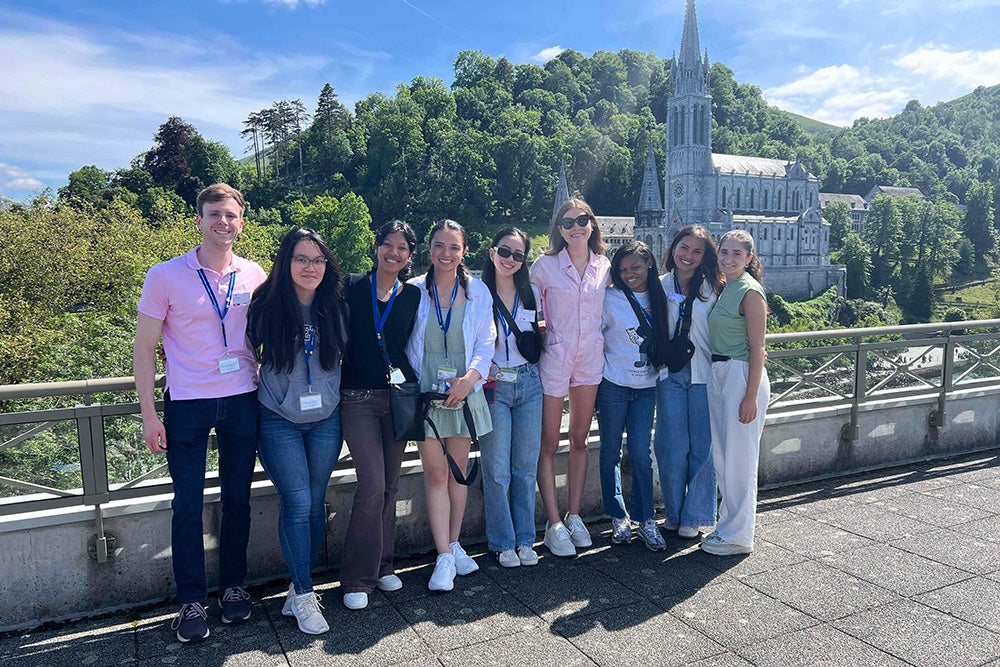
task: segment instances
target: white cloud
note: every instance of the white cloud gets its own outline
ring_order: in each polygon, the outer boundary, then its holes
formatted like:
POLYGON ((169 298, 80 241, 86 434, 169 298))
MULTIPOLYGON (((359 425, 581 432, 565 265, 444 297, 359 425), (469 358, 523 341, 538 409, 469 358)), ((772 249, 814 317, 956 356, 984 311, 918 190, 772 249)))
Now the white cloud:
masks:
POLYGON ((896 65, 914 74, 941 80, 948 80, 971 87, 983 85, 989 86, 1000 82, 1000 49, 985 51, 952 51, 946 48, 928 44, 902 56, 895 61, 896 65))
POLYGON ((8 190, 39 190, 43 188, 44 184, 27 171, 16 166, 4 163, 0 163, 0 188, 8 190))
POLYGON ((855 83, 861 78, 860 72, 852 66, 844 65, 824 67, 791 82, 769 89, 766 94, 779 98, 814 95, 855 83))
POLYGON ((530 58, 533 61, 541 63, 545 63, 556 57, 565 50, 563 47, 557 45, 542 49, 530 58))

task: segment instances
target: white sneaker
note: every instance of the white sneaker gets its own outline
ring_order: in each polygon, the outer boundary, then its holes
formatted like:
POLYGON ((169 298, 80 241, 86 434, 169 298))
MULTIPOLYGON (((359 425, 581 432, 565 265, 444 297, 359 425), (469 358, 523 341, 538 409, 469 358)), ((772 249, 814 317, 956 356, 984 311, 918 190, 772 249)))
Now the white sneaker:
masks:
POLYGON ((571 515, 567 514, 564 522, 570 533, 571 540, 575 547, 580 548, 586 548, 592 546, 592 540, 589 532, 579 515, 571 515))
POLYGON ((285 616, 294 616, 293 608, 294 598, 296 594, 293 583, 290 583, 288 589, 285 601, 281 613, 285 616))
POLYGON ((454 587, 454 580, 456 573, 455 559, 452 553, 447 553, 443 554, 438 554, 435 567, 428 583, 428 589, 434 591, 451 591, 454 587))
POLYGON ((471 574, 479 569, 478 565, 464 550, 458 541, 450 544, 451 553, 454 557, 456 573, 461 576, 471 574))
POLYGON ((517 553, 521 566, 533 566, 538 564, 539 560, 538 554, 534 551, 532 547, 524 545, 517 547, 517 553))
POLYGON ((368 606, 369 598, 368 594, 364 592, 350 592, 343 595, 343 602, 346 608, 353 610, 358 610, 366 608, 368 606))
POLYGON ((500 566, 506 568, 520 567, 521 563, 520 559, 514 549, 508 549, 497 553, 497 559, 500 566))
POLYGON ((543 542, 553 555, 563 557, 570 557, 576 555, 576 550, 569 531, 563 522, 559 521, 551 525, 547 523, 543 542))
POLYGON ((393 574, 389 574, 378 578, 375 586, 380 590, 386 592, 392 592, 400 590, 403 586, 403 583, 397 575, 393 574))
MULTIPOLYGON (((295 617, 299 628, 303 633, 316 635, 329 631, 329 626, 322 613, 321 595, 313 592, 302 595, 293 595, 290 599, 290 607, 291 615, 295 617)), ((287 607, 289 601, 285 600, 287 607)))
POLYGON ((689 539, 697 538, 700 534, 699 528, 695 526, 682 525, 678 530, 678 536, 682 538, 689 539))

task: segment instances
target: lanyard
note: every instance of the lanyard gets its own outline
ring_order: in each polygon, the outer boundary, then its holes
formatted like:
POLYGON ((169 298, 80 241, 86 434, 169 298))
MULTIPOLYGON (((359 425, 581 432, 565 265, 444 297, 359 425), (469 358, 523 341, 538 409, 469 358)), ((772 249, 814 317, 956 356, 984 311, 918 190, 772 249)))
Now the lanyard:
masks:
POLYGON ((203 269, 198 269, 198 273, 215 311, 220 318, 223 338, 224 347, 228 350, 228 345, 224 321, 229 310, 232 300, 235 286, 236 272, 230 273, 228 290, 224 308, 220 308, 216 295, 212 289, 203 269))
POLYGON ((638 303, 638 301, 631 290, 625 287, 624 292, 628 300, 634 304, 643 314, 651 330, 653 326, 653 321, 650 313, 638 303))
POLYGON ((399 284, 398 280, 395 281, 389 300, 381 317, 378 314, 378 302, 376 290, 376 278, 374 274, 371 277, 371 286, 373 317, 374 326, 378 345, 385 359, 387 366, 391 368, 391 364, 389 360, 382 335, 383 330, 388 318, 396 297, 399 284))
POLYGON ((317 338, 317 333, 314 325, 306 328, 307 333, 304 339, 304 352, 305 358, 308 393, 312 393, 311 384, 311 374, 310 361, 311 357, 314 352, 317 338))
POLYGON ((439 300, 438 290, 436 286, 436 282, 432 282, 432 288, 434 299, 437 318, 440 327, 444 335, 444 345, 445 357, 448 358, 447 343, 447 334, 450 327, 453 306, 458 292, 459 282, 456 275, 456 280, 451 297, 451 302, 448 308, 447 318, 443 317, 442 311, 439 300))
MULTIPOLYGON (((504 340, 507 363, 510 361, 509 352, 509 337, 512 330, 508 325, 505 317, 499 312, 499 308, 495 308, 497 311, 502 329, 505 333, 504 340)), ((511 318, 513 320, 516 316, 519 304, 519 296, 516 292, 511 318)))
MULTIPOLYGON (((686 299, 678 303, 679 311, 678 316, 673 337, 677 337, 681 331, 686 305, 686 299)), ((676 293, 683 295, 679 282, 675 274, 673 278, 676 293)), ((690 281, 689 286, 690 288, 690 281)))

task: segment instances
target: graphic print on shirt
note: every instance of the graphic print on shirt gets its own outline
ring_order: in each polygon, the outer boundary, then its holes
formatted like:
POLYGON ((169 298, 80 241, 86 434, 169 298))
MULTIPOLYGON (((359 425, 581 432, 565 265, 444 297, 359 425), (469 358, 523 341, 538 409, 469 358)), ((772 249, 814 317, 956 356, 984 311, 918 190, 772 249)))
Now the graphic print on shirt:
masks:
POLYGON ((632 364, 636 368, 643 368, 651 365, 648 359, 648 352, 651 340, 648 335, 650 332, 647 326, 629 327, 626 332, 630 341, 638 347, 637 353, 639 358, 632 364))

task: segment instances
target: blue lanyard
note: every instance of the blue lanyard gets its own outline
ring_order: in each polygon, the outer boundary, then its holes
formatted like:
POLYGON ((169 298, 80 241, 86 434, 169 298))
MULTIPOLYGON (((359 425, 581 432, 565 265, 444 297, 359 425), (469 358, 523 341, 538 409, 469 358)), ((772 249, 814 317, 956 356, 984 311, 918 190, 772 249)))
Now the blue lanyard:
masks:
POLYGON ((643 314, 648 324, 651 329, 653 326, 653 321, 649 312, 639 304, 634 294, 627 286, 624 290, 627 299, 635 304, 643 314))
POLYGON ((450 327, 453 306, 458 292, 459 282, 456 275, 456 280, 451 297, 451 303, 448 308, 447 318, 443 317, 438 294, 436 283, 432 281, 432 290, 434 298, 437 319, 440 327, 444 335, 444 345, 445 357, 448 358, 447 343, 447 334, 450 327))
POLYGON ((229 310, 233 296, 236 276, 236 271, 230 273, 228 290, 225 302, 225 307, 220 309, 218 301, 203 270, 199 268, 198 273, 215 311, 220 318, 223 338, 224 347, 228 350, 228 345, 226 331, 224 321, 229 310))
POLYGON ((307 381, 307 385, 309 393, 312 393, 311 386, 311 374, 310 361, 311 357, 314 352, 317 338, 316 330, 314 326, 307 327, 307 334, 304 338, 304 351, 306 367, 307 381))
MULTIPOLYGON (((508 325, 505 317, 499 312, 499 308, 495 307, 502 329, 505 332, 504 341, 506 356, 506 360, 510 362, 509 351, 509 336, 512 330, 508 325)), ((519 304, 519 296, 516 292, 513 308, 511 315, 511 319, 516 318, 519 304)))
MULTIPOLYGON (((682 327, 682 323, 684 316, 686 304, 686 297, 684 300, 680 301, 678 305, 679 309, 678 318, 676 323, 673 337, 677 337, 681 331, 682 327)), ((675 274, 673 278, 676 293, 683 296, 679 282, 675 274)))
POLYGON ((373 317, 374 326, 378 345, 385 359, 387 366, 391 366, 385 347, 382 335, 384 327, 394 303, 399 285, 399 280, 395 281, 390 298, 381 317, 378 314, 378 304, 376 282, 376 277, 372 273, 371 280, 371 286, 373 317))

